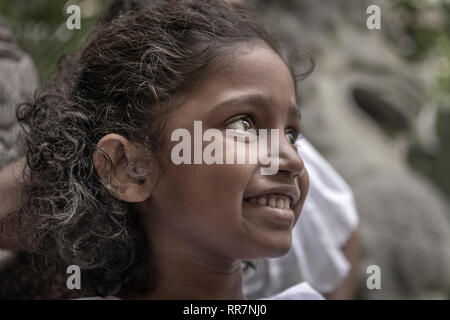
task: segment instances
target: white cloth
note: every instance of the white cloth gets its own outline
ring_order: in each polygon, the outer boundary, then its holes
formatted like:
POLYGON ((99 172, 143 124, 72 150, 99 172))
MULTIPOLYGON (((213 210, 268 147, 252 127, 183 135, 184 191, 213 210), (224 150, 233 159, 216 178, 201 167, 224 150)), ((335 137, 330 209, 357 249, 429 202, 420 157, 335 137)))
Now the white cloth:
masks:
POLYGON ((282 292, 268 298, 271 300, 324 300, 324 297, 310 286, 307 282, 303 282, 287 289, 282 292))
POLYGON ((255 298, 271 296, 303 281, 309 283, 313 288, 321 293, 333 292, 350 271, 350 265, 341 249, 351 234, 358 226, 359 220, 351 189, 339 175, 314 148, 305 138, 297 141, 298 152, 302 157, 310 177, 310 189, 300 217, 293 231, 293 241, 291 250, 284 256, 280 258, 255 261, 256 270, 248 268, 244 275, 244 292, 247 298, 255 298))

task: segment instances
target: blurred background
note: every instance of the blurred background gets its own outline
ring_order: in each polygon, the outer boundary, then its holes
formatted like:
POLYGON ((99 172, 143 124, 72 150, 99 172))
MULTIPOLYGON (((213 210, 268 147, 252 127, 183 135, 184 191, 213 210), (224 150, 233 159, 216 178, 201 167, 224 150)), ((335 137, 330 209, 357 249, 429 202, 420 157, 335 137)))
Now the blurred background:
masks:
MULTIPOLYGON (((316 58, 316 70, 300 87, 302 109, 306 136, 352 187, 361 220, 362 253, 357 298, 364 299, 419 298, 450 298, 450 83, 450 0, 247 0, 247 4, 288 43, 294 47, 311 49, 316 58), (382 290, 368 290, 366 286, 366 267, 372 264, 379 265, 382 271, 382 290), (367 7, 376 3, 381 9, 381 29, 370 30, 366 27, 367 7)), ((62 54, 78 51, 107 4, 107 0, 58 1, 50 0, 26 0, 11 1, 1 0, 0 5, 0 63, 7 64, 0 78, 5 84, 0 91, 0 168, 18 157, 13 143, 17 131, 12 105, 26 98, 29 92, 45 83, 57 71, 57 62, 62 54), (68 30, 66 26, 66 7, 75 3, 81 7, 81 30, 68 30)))

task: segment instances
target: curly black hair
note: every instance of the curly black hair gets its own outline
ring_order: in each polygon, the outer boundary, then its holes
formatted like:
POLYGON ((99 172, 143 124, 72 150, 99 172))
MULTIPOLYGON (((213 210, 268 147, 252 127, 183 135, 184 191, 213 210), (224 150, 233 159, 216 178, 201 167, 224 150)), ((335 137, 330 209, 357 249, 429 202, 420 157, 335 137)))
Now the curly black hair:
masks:
MULTIPOLYGON (((151 288, 152 276, 140 271, 147 269, 152 259, 134 206, 116 198, 98 176, 91 157, 95 151, 101 152, 96 143, 108 133, 117 133, 138 144, 148 151, 148 157, 160 157, 165 117, 190 90, 215 72, 220 71, 233 58, 234 46, 242 42, 263 42, 282 56, 279 45, 264 27, 242 10, 233 9, 220 0, 169 0, 164 1, 116 1, 99 22, 80 54, 72 55, 63 60, 57 77, 45 86, 32 103, 22 104, 16 113, 23 129, 28 170, 26 174, 23 205, 19 213, 24 244, 33 252, 49 260, 62 260, 65 264, 77 264, 84 270, 90 270, 90 282, 98 295, 116 294, 127 283, 140 276, 148 280, 146 290, 151 288)), ((297 76, 290 65, 294 79, 303 78, 311 69, 297 76)))

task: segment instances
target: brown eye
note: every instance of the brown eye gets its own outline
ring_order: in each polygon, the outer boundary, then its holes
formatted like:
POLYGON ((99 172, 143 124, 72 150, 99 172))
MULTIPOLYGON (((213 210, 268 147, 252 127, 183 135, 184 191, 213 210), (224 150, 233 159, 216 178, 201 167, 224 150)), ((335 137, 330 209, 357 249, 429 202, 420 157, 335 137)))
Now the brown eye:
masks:
POLYGON ((298 131, 294 130, 290 130, 285 132, 285 135, 290 143, 294 145, 296 141, 300 135, 300 133, 298 131))
POLYGON ((227 129, 230 129, 243 131, 247 131, 253 127, 251 119, 247 116, 242 118, 241 118, 234 121, 227 126, 227 129))

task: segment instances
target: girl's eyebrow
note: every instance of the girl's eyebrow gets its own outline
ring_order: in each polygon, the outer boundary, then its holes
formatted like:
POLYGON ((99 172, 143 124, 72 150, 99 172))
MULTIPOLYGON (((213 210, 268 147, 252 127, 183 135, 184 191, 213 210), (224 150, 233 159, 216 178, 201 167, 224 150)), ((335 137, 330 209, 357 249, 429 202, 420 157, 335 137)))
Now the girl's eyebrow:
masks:
POLYGON ((258 106, 262 106, 265 108, 269 107, 268 106, 268 101, 261 94, 257 93, 252 93, 248 94, 244 94, 233 97, 230 98, 214 106, 214 110, 218 110, 228 106, 233 105, 248 104, 258 106))
MULTIPOLYGON (((263 95, 258 93, 251 93, 249 94, 244 94, 232 97, 214 106, 210 112, 218 111, 226 107, 245 104, 250 105, 261 107, 267 111, 271 108, 271 101, 263 95)), ((292 117, 301 120, 301 116, 300 111, 296 104, 290 104, 288 112, 288 117, 290 118, 292 117)))

